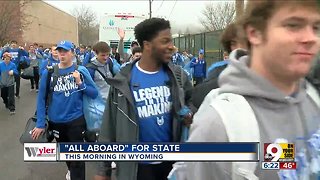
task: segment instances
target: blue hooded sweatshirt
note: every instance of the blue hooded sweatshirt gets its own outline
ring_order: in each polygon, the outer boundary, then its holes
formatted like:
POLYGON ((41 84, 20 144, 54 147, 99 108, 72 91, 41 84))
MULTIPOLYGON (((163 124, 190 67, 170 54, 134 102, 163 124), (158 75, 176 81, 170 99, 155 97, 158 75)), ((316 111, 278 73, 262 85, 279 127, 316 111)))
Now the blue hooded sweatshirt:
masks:
POLYGON ((27 51, 17 48, 7 48, 7 49, 2 52, 9 52, 11 54, 12 58, 12 62, 15 63, 15 64, 18 69, 20 61, 22 56, 27 56, 28 58, 29 54, 27 51))
POLYGON ((49 55, 51 56, 47 59, 44 59, 40 65, 40 72, 39 70, 40 76, 41 76, 46 68, 48 67, 46 66, 53 66, 59 64, 60 61, 55 59, 54 59, 52 55, 49 55))
POLYGON ((205 78, 206 76, 206 63, 205 59, 199 60, 197 59, 199 58, 193 58, 191 61, 190 67, 193 68, 194 68, 194 77, 198 78, 202 77, 205 78))
POLYGON ((207 78, 210 73, 211 72, 215 70, 217 68, 228 65, 229 64, 229 60, 222 60, 224 61, 219 61, 214 63, 210 66, 209 67, 207 73, 207 78))
POLYGON ((84 59, 82 63, 83 66, 86 66, 90 61, 94 56, 95 58, 95 55, 93 51, 88 51, 88 53, 87 51, 84 59))
POLYGON ((9 62, 7 65, 5 62, 1 62, 0 65, 0 87, 8 87, 14 85, 14 76, 8 74, 9 72, 9 71, 13 70, 13 72, 16 76, 18 73, 17 69, 14 63, 13 62, 9 62))
MULTIPOLYGON (((85 95, 90 97, 94 100, 98 95, 98 91, 87 79, 88 75, 86 78, 81 74, 83 80, 80 86, 77 85, 71 73, 74 72, 76 67, 74 65, 64 69, 59 69, 59 75, 58 80, 53 90, 52 95, 51 102, 49 102, 48 111, 48 116, 49 120, 55 123, 63 123, 70 122, 84 115, 83 108, 83 96, 85 95)), ((37 128, 44 128, 45 126, 46 109, 45 106, 45 94, 47 83, 48 70, 46 69, 41 76, 40 85, 37 101, 37 128)), ((89 74, 86 68, 82 66, 78 67, 79 72, 85 71, 89 74)), ((52 83, 53 79, 52 77, 50 83, 52 83)))
POLYGON ((172 57, 172 60, 173 64, 178 65, 182 67, 186 66, 185 65, 184 61, 185 61, 183 56, 182 55, 178 53, 174 53, 172 57))
POLYGON ((82 65, 84 61, 86 56, 86 52, 79 52, 77 55, 79 60, 82 65))

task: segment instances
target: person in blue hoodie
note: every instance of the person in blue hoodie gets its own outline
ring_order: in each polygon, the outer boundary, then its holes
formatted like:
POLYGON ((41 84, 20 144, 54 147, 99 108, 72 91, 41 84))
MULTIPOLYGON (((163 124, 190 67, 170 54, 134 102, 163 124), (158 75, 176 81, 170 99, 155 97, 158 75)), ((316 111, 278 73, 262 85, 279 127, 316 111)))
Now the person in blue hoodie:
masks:
MULTIPOLYGON (((58 51, 60 63, 53 67, 53 72, 51 73, 46 69, 43 73, 41 78, 39 91, 37 101, 37 122, 35 127, 32 132, 32 139, 38 139, 45 129, 46 107, 46 91, 48 74, 51 74, 49 89, 49 99, 47 105, 47 113, 49 121, 49 127, 53 130, 55 138, 57 142, 84 142, 82 133, 86 131, 86 122, 84 117, 83 104, 83 97, 87 96, 94 99, 98 96, 98 92, 94 85, 89 83, 88 82, 93 80, 86 78, 91 78, 90 75, 84 76, 83 72, 89 74, 86 68, 72 63, 73 51, 73 46, 71 42, 67 41, 62 41, 58 43, 56 50, 58 51)), ((72 180, 85 180, 85 162, 67 162, 68 170, 67 177, 69 174, 72 180)))
POLYGON ((0 63, 0 78, 1 96, 2 98, 6 108, 10 110, 10 115, 16 114, 15 113, 15 107, 14 88, 14 75, 19 73, 18 72, 16 66, 11 60, 12 57, 10 53, 7 52, 3 54, 4 60, 4 61, 0 63))
POLYGON ((86 54, 86 47, 84 45, 80 45, 78 53, 76 50, 76 53, 78 57, 80 64, 83 64, 86 54))
POLYGON ((46 68, 55 66, 55 65, 59 64, 60 61, 59 60, 58 54, 56 50, 57 47, 56 46, 52 46, 51 49, 51 53, 48 59, 44 59, 41 64, 40 67, 40 77, 41 77, 43 73, 46 68))
POLYGON ((34 43, 33 45, 35 49, 36 54, 40 56, 41 55, 42 57, 44 52, 43 51, 43 47, 41 44, 40 47, 38 43, 34 43))
POLYGON ((184 58, 181 54, 179 54, 178 48, 174 46, 174 52, 172 56, 172 60, 173 64, 178 65, 182 67, 186 66, 185 65, 184 58))
POLYGON ((204 58, 204 51, 205 50, 201 49, 199 51, 199 56, 197 59, 196 57, 191 60, 190 68, 191 67, 195 68, 194 69, 193 74, 194 72, 193 78, 194 76, 194 85, 196 86, 203 82, 206 76, 206 62, 204 58))
POLYGON ((20 61, 23 55, 24 56, 28 56, 28 52, 26 51, 25 51, 23 47, 18 47, 18 45, 17 41, 13 40, 12 40, 10 45, 11 46, 7 48, 2 52, 8 52, 10 53, 12 58, 12 62, 16 65, 18 72, 19 73, 14 75, 15 79, 16 89, 15 95, 18 99, 20 96, 19 97, 20 91, 20 73, 21 75, 20 61))
POLYGON ((85 57, 83 61, 82 65, 85 66, 91 61, 91 59, 95 57, 95 54, 91 47, 92 46, 88 46, 87 51, 85 55, 85 57))
POLYGON ((0 61, 1 63, 3 53, 3 49, 4 51, 3 47, 0 47, 0 61))

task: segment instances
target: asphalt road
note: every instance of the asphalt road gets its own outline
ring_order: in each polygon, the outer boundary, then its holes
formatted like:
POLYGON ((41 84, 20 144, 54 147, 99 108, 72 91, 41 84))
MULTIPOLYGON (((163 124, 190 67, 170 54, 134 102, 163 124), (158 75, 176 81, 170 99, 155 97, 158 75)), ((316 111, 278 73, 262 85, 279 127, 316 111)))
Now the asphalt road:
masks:
MULTIPOLYGON (((16 114, 12 116, 9 115, 9 110, 6 110, 1 98, 0 103, 0 129, 1 127, 0 136, 0 180, 64 180, 67 171, 67 167, 65 163, 58 162, 44 163, 46 162, 36 163, 27 163, 23 161, 23 146, 19 142, 19 138, 24 129, 27 119, 33 115, 35 111, 36 103, 36 96, 38 94, 34 91, 30 92, 30 82, 26 80, 21 80, 21 86, 20 99, 16 99, 16 114)), ((86 167, 86 175, 88 180, 93 179, 94 171, 94 167, 93 163, 87 163, 86 167)))

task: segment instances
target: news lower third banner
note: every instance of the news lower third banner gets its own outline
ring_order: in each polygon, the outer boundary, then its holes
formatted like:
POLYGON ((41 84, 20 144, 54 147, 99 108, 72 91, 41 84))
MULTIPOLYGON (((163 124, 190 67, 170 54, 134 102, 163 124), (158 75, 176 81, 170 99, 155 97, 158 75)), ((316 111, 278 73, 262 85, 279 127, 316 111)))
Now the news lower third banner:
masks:
POLYGON ((183 143, 179 144, 175 143, 160 143, 118 144, 90 143, 24 143, 24 161, 239 161, 248 162, 252 161, 256 162, 259 161, 259 143, 254 142, 250 143, 183 143))

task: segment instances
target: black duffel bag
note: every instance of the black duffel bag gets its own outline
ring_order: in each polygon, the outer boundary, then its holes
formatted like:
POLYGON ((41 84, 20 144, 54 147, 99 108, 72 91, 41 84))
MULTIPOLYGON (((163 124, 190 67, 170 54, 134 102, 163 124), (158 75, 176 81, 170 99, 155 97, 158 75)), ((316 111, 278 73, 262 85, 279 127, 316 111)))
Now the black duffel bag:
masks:
POLYGON ((36 120, 37 122, 36 116, 34 116, 28 119, 28 120, 24 131, 20 138, 20 143, 43 143, 52 142, 54 138, 52 130, 50 130, 48 121, 46 119, 46 124, 45 131, 40 135, 38 139, 34 140, 33 138, 32 140, 32 131, 36 126, 36 120))

